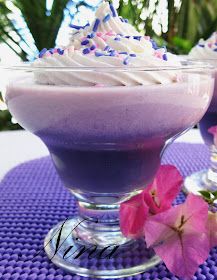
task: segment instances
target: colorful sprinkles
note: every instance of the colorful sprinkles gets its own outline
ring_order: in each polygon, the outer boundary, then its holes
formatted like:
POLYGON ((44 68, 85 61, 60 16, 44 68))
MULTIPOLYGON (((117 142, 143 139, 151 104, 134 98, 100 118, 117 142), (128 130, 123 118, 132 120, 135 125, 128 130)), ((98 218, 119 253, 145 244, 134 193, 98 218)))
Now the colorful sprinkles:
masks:
POLYGON ((83 54, 85 54, 85 55, 89 53, 90 53, 90 49, 89 48, 85 48, 84 50, 83 48, 83 54))
POLYGON ((83 41, 82 40, 81 45, 85 45, 89 44, 89 40, 87 39, 83 41))
POLYGON ((110 20, 111 17, 110 14, 108 14, 104 17, 103 21, 104 23, 110 20))
POLYGON ((123 61, 124 66, 125 65, 128 65, 129 63, 129 56, 127 56, 123 61))
MULTIPOLYGON (((134 53, 129 53, 126 51, 117 51, 112 48, 107 43, 102 51, 98 49, 98 43, 94 43, 94 39, 93 38, 97 37, 105 42, 107 41, 108 37, 112 37, 113 41, 121 41, 125 39, 140 41, 143 39, 150 41, 154 50, 154 56, 161 59, 166 61, 168 60, 166 52, 167 51, 165 47, 159 48, 154 40, 147 36, 135 35, 137 36, 124 35, 120 33, 118 35, 111 30, 107 32, 99 32, 99 27, 101 23, 105 23, 112 19, 110 17, 117 17, 117 13, 113 5, 111 4, 109 5, 111 13, 106 14, 102 20, 96 18, 91 31, 87 35, 82 38, 80 43, 83 48, 81 52, 85 55, 92 54, 96 57, 108 56, 113 57, 117 57, 122 60, 124 65, 128 65, 131 59, 132 59, 138 56, 134 53)), ((49 51, 45 48, 39 52, 39 57, 41 58, 44 56, 49 56, 55 54, 64 55, 64 49, 58 48, 49 49, 49 51)), ((78 31, 75 33, 80 33, 79 29, 83 29, 86 27, 91 25, 89 23, 84 26, 82 26, 71 24, 70 27, 78 31)), ((121 17, 118 17, 122 22, 126 23, 129 21, 121 17)), ((66 49, 67 53, 71 49, 66 49)))
POLYGON ((113 5, 111 3, 110 5, 110 9, 112 13, 112 16, 114 17, 118 16, 117 15, 116 11, 113 5))
POLYGON ((97 32, 100 22, 100 19, 97 18, 95 21, 93 28, 93 32, 97 32))
POLYGON ((39 58, 42 58, 47 51, 46 47, 45 49, 44 47, 40 52, 39 54, 39 58))

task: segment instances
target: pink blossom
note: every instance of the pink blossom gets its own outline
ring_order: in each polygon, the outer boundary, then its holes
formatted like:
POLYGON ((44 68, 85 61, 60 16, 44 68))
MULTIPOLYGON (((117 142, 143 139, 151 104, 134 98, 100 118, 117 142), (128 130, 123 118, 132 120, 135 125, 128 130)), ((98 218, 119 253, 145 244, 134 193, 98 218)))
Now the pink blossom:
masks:
POLYGON ((213 134, 214 138, 213 141, 215 146, 217 146, 217 126, 213 126, 209 128, 208 131, 209 133, 213 134))
POLYGON ((145 239, 148 247, 152 246, 157 254, 164 262, 169 270, 177 276, 189 279, 194 275, 199 265, 203 263, 207 259, 209 252, 209 241, 207 228, 208 214, 208 205, 201 197, 191 194, 189 194, 185 202, 164 212, 151 216, 150 216, 146 222, 144 231, 145 233, 145 239))
POLYGON ((122 233, 127 237, 134 238, 138 238, 144 236, 144 225, 146 221, 148 214, 148 207, 145 202, 143 198, 143 194, 141 193, 120 204, 120 225, 122 233))
POLYGON ((144 199, 146 203, 149 207, 149 212, 152 214, 156 214, 166 210, 170 208, 172 204, 173 201, 178 194, 180 192, 183 181, 182 177, 176 167, 171 165, 162 165, 159 169, 154 180, 143 192, 144 199))
POLYGON ((215 213, 209 212, 208 219, 208 229, 209 239, 210 249, 215 246, 217 246, 217 213, 215 213))
POLYGON ((154 180, 152 184, 148 185, 146 189, 140 194, 133 197, 127 201, 123 202, 120 207, 120 223, 121 229, 124 235, 128 237, 135 238, 141 237, 143 234, 145 222, 149 215, 155 214, 164 211, 168 209, 172 206, 173 201, 179 192, 182 182, 182 178, 178 170, 174 166, 170 165, 162 165, 159 169, 154 180))

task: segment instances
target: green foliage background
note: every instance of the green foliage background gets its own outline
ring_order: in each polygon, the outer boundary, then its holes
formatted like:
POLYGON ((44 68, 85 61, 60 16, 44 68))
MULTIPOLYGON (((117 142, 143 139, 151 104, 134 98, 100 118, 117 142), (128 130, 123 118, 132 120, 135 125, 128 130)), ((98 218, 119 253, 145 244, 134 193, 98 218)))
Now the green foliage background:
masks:
MULTIPOLYGON (((142 16, 144 9, 148 10, 150 5, 150 0, 120 0, 118 11, 121 16, 128 19, 133 24, 141 31, 152 37, 157 41, 159 45, 166 45, 169 50, 178 54, 187 54, 192 47, 197 43, 200 38, 207 39, 213 32, 217 30, 217 0, 182 0, 181 5, 179 9, 175 7, 175 0, 168 0, 168 30, 159 36, 154 31, 152 27, 154 17, 158 11, 161 0, 156 0, 154 8, 148 17, 144 20, 142 16)), ((64 17, 64 11, 71 0, 54 0, 52 8, 47 14, 46 5, 46 0, 9 0, 19 11, 26 23, 28 29, 34 40, 37 51, 45 47, 48 48, 55 46, 55 42, 64 17)), ((28 60, 28 54, 26 50, 30 47, 23 34, 21 29, 16 26, 10 16, 12 12, 10 8, 6 3, 6 0, 0 0, 0 41, 6 44, 24 61, 28 60)), ((0 130, 15 129, 20 128, 19 125, 11 123, 11 116, 7 110, 0 111, 0 130)), ((91 8, 90 2, 82 1, 76 1, 76 11, 78 12, 80 6, 84 5, 91 8)))

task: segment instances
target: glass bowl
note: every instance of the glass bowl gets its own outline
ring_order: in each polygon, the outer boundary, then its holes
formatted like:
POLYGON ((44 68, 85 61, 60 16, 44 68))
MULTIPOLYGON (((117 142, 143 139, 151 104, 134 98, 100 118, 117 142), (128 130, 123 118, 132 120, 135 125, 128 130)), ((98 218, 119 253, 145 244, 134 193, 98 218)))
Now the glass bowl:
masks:
POLYGON ((113 278, 129 276, 142 272, 157 264, 160 260, 151 249, 147 249, 143 239, 131 240, 122 235, 119 225, 119 206, 121 202, 128 199, 141 191, 152 181, 159 167, 163 152, 168 145, 176 137, 200 121, 209 106, 213 91, 214 81, 211 68, 197 65, 174 67, 151 67, 145 68, 111 67, 107 68, 75 67, 50 67, 44 68, 27 66, 2 67, 1 84, 4 89, 4 99, 11 113, 24 128, 38 136, 46 145, 50 153, 54 165, 64 185, 76 197, 78 208, 78 214, 53 227, 45 238, 45 250, 49 258, 58 266, 72 273, 84 276, 99 278, 113 278), (103 83, 86 86, 75 86, 72 81, 85 79, 89 82, 100 79, 103 83), (121 81, 134 81, 133 85, 124 86, 120 85, 109 86, 110 80, 121 81), (42 84, 36 83, 35 79, 52 76, 52 84, 42 84), (147 84, 140 84, 142 79, 147 84))

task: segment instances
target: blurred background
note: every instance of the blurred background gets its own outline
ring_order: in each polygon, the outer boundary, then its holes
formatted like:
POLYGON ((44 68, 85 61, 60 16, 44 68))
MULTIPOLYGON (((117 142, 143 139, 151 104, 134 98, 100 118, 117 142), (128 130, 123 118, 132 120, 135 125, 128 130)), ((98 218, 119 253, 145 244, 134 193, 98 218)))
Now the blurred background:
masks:
MULTIPOLYGON (((94 13, 101 1, 95 0, 86 1, 72 0, 0 0, 0 63, 15 63, 21 61, 32 61, 44 47, 49 48, 59 45, 66 45, 68 41, 70 33, 70 24, 84 25, 93 19, 94 13)), ((213 32, 217 30, 217 0, 114 0, 113 3, 122 17, 127 19, 141 32, 154 38, 159 45, 164 45, 172 52, 178 54, 187 54, 192 47, 197 43, 200 38, 207 39, 213 32)), ((19 125, 16 122, 11 116, 2 100, 0 94, 0 131, 20 129, 19 125)))

